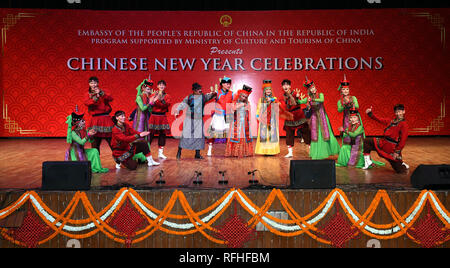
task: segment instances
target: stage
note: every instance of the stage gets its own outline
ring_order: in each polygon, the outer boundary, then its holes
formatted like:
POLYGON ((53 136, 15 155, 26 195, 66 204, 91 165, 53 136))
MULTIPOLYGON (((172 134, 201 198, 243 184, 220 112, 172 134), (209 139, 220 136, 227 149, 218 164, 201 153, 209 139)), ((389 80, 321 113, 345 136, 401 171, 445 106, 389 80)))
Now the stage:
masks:
MULTIPOLYGON (((449 247, 450 234, 448 222, 450 202, 447 189, 433 191, 414 189, 410 183, 410 175, 419 164, 447 164, 450 157, 450 137, 410 137, 403 152, 405 161, 411 166, 408 174, 395 174, 389 164, 366 171, 353 168, 336 167, 336 189, 312 190, 289 188, 289 159, 283 158, 287 151, 283 145, 280 155, 271 157, 261 156, 239 159, 224 157, 225 144, 215 144, 212 157, 206 157, 206 151, 202 152, 203 160, 194 160, 194 152, 183 151, 182 160, 175 160, 178 140, 169 138, 165 151, 166 160, 159 160, 162 165, 155 167, 140 166, 135 172, 124 169, 116 170, 106 142, 102 143, 101 154, 102 165, 111 170, 104 174, 93 174, 91 190, 83 192, 59 191, 40 191, 43 161, 63 161, 67 145, 64 139, 0 139, 1 170, 0 181, 0 227, 4 240, 0 240, 0 247, 60 247, 77 246, 84 247, 121 247, 194 248, 231 247, 226 237, 217 235, 232 217, 238 216, 255 230, 253 238, 241 242, 238 247, 263 248, 322 247, 424 247, 428 246, 449 247), (41 236, 31 242, 18 235, 14 230, 21 230, 28 218, 41 223, 41 236), (132 211, 145 215, 148 225, 133 226, 135 232, 128 233, 115 222, 121 216, 127 219, 140 216, 132 211), (417 230, 435 230, 424 222, 431 216, 442 231, 431 242, 423 238, 432 236, 417 230), (259 170, 254 174, 262 186, 254 188, 249 187, 250 170, 259 170), (338 232, 352 231, 350 236, 335 235, 328 230, 330 226, 338 226, 338 232), (193 185, 195 171, 201 171, 203 184, 193 185), (218 183, 223 169, 229 183, 223 186, 218 183), (162 169, 164 173, 165 185, 155 184, 162 169), (61 219, 61 225, 52 225, 52 217, 61 219), (184 229, 187 223, 192 223, 191 229, 184 229), (159 217, 160 224, 153 220, 159 217), (84 231, 75 231, 77 226, 84 231), (150 223, 156 224, 153 230, 150 223)), ((297 140, 294 149, 294 159, 308 159, 308 147, 297 140)), ((385 162, 375 154, 371 154, 374 159, 385 162)), ((153 157, 158 156, 153 148, 153 157)))
MULTIPOLYGON (((276 156, 256 156, 248 158, 224 158, 225 144, 214 144, 213 157, 206 157, 206 150, 202 152, 203 160, 194 159, 194 151, 183 150, 181 161, 175 158, 179 140, 169 138, 164 152, 168 159, 164 160, 157 159, 157 143, 152 144, 152 155, 162 165, 151 167, 144 165, 139 166, 137 170, 131 171, 124 168, 116 171, 110 148, 104 140, 101 149, 101 161, 103 166, 110 169, 108 173, 100 174, 93 174, 91 189, 96 190, 104 190, 125 185, 140 188, 166 188, 211 189, 246 188, 250 185, 248 181, 251 177, 247 172, 258 169, 254 176, 263 185, 268 187, 289 188, 289 166, 290 160, 308 160, 308 146, 296 140, 294 151, 294 158, 289 159, 284 157, 288 153, 282 137, 281 144, 281 153, 276 156), (193 183, 195 171, 201 171, 203 183, 199 186, 193 183), (217 182, 222 178, 218 171, 226 171, 225 178, 230 182, 226 185, 221 185, 217 182), (161 186, 155 183, 163 169, 165 184, 161 186)), ((403 152, 405 162, 410 166, 409 172, 405 174, 396 174, 387 162, 379 157, 376 153, 372 153, 372 159, 386 163, 386 166, 367 170, 340 167, 336 167, 336 179, 337 187, 345 189, 372 188, 379 188, 397 190, 411 190, 410 175, 419 164, 448 164, 450 157, 450 137, 410 137, 403 152)), ((37 189, 41 188, 42 166, 43 161, 63 161, 65 152, 68 146, 64 139, 0 139, 0 167, 2 171, 0 178, 0 189, 37 189)), ((336 156, 329 159, 337 159, 336 156)))

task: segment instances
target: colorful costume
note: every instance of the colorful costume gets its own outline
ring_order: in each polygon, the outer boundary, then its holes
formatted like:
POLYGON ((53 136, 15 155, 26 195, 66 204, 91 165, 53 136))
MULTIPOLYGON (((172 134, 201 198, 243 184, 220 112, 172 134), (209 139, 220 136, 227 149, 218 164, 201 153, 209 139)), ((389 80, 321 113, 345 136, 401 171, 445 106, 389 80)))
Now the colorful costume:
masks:
POLYGON ((89 98, 85 101, 85 105, 88 107, 88 111, 91 116, 91 120, 87 127, 88 130, 93 129, 97 131, 97 132, 93 138, 92 148, 96 148, 100 152, 100 147, 102 139, 106 139, 111 148, 111 134, 113 126, 113 123, 109 114, 112 110, 110 103, 113 99, 110 95, 106 94, 103 90, 101 90, 98 97, 93 92, 89 93, 89 98))
POLYGON ((217 142, 216 139, 222 140, 227 139, 230 125, 231 117, 230 111, 227 111, 227 104, 231 104, 233 100, 233 91, 224 89, 222 85, 224 83, 232 83, 231 78, 225 77, 220 80, 220 84, 221 88, 218 90, 217 95, 215 101, 215 110, 211 120, 211 123, 208 130, 209 135, 208 140, 209 146, 207 155, 210 156, 212 155, 212 143, 217 142))
POLYGON ((113 150, 113 158, 115 159, 116 163, 121 164, 129 169, 133 170, 137 168, 138 162, 143 162, 148 161, 148 165, 151 166, 153 161, 151 158, 150 149, 147 142, 143 141, 140 136, 140 132, 136 131, 131 127, 128 124, 124 123, 122 127, 115 125, 112 131, 112 139, 111 143, 113 150))
MULTIPOLYGON (((344 130, 343 135, 343 144, 340 150, 339 155, 336 166, 346 167, 347 166, 353 166, 357 168, 363 168, 365 163, 363 154, 364 134, 364 128, 359 118, 357 124, 351 124, 344 130)), ((359 116, 358 109, 349 109, 349 117, 353 115, 359 116)), ((385 164, 380 162, 373 162, 377 165, 383 166, 385 164)))
POLYGON ((295 137, 296 131, 303 139, 306 145, 310 145, 311 141, 311 132, 309 126, 308 121, 299 103, 298 104, 299 98, 290 94, 288 96, 285 92, 284 97, 284 101, 283 105, 286 107, 284 109, 290 114, 292 118, 286 118, 284 124, 283 128, 286 133, 286 144, 288 148, 289 153, 285 157, 292 157, 295 137))
POLYGON ((256 116, 259 121, 258 133, 257 140, 255 148, 255 153, 263 155, 275 155, 280 153, 279 136, 279 102, 276 97, 274 97, 272 92, 269 96, 266 96, 265 91, 272 88, 271 81, 266 79, 263 83, 263 95, 260 99, 257 106, 256 116))
MULTIPOLYGON (((171 96, 164 91, 162 97, 157 99, 154 103, 149 103, 153 106, 152 110, 149 125, 150 137, 149 141, 151 143, 157 133, 158 135, 159 157, 164 159, 168 157, 163 155, 163 150, 166 143, 166 137, 171 133, 170 129, 170 125, 167 116, 168 111, 169 113, 169 108, 171 104, 171 96)), ((157 89, 150 97, 151 99, 159 94, 157 89)))
MULTIPOLYGON (((337 102, 338 112, 343 112, 343 126, 344 130, 348 128, 349 126, 349 118, 350 112, 349 114, 350 109, 354 109, 358 110, 359 109, 359 105, 356 97, 348 95, 349 96, 345 97, 341 94, 341 99, 337 102)), ((344 80, 340 82, 340 87, 339 85, 338 91, 340 91, 344 88, 349 89, 349 81, 347 80, 345 74, 344 76, 344 80)), ((362 121, 359 112, 358 113, 359 121, 362 126, 362 121)), ((365 137, 365 134, 363 134, 363 137, 365 137)))
MULTIPOLYGON (((145 85, 152 86, 154 81, 145 79, 136 89, 138 91, 137 93, 136 100, 137 108, 132 116, 133 120, 133 129, 139 132, 149 131, 149 123, 150 115, 152 111, 152 107, 150 104, 150 96, 142 92, 142 86, 145 85)), ((143 139, 150 143, 148 135, 143 139)))
MULTIPOLYGON (((196 158, 202 158, 199 151, 204 149, 205 145, 204 126, 203 118, 204 116, 204 107, 206 103, 216 97, 217 93, 213 92, 211 93, 198 95, 192 94, 184 98, 177 108, 177 115, 182 110, 186 109, 185 118, 183 122, 183 126, 182 135, 179 144, 177 159, 181 159, 181 150, 184 149, 192 150, 196 150, 196 158)), ((198 90, 202 88, 198 83, 194 83, 192 90, 198 90)))
POLYGON ((242 102, 240 99, 241 94, 248 96, 252 90, 249 86, 244 85, 242 90, 237 92, 235 100, 233 100, 233 104, 234 118, 230 125, 230 132, 226 147, 225 156, 228 157, 246 157, 254 155, 253 151, 252 136, 250 130, 249 105, 248 100, 246 102, 242 102))
POLYGON ((313 81, 306 79, 304 85, 308 90, 308 97, 301 100, 299 100, 299 104, 306 104, 312 111, 310 120, 311 138, 310 156, 313 160, 318 159, 325 159, 332 155, 336 155, 339 154, 340 147, 335 137, 325 110, 324 103, 324 97, 323 93, 311 93, 310 88, 315 85, 313 81))
POLYGON ((387 126, 384 131, 384 137, 380 138, 366 138, 364 142, 364 152, 366 164, 365 167, 372 165, 372 160, 370 160, 370 151, 376 150, 379 156, 386 159, 397 173, 404 173, 409 167, 402 161, 402 151, 406 143, 408 136, 408 126, 405 119, 398 120, 396 119, 392 120, 384 118, 380 118, 371 112, 367 115, 374 120, 387 126), (398 154, 399 158, 394 158, 394 153, 398 154))
POLYGON ((100 160, 99 152, 96 148, 86 149, 84 147, 85 143, 92 141, 92 137, 88 135, 84 123, 80 124, 78 123, 83 120, 84 114, 78 114, 77 112, 73 112, 72 114, 67 117, 66 123, 68 124, 67 135, 66 141, 70 145, 65 155, 65 161, 91 161, 91 168, 92 172, 97 173, 104 173, 108 172, 108 168, 102 168, 100 160))

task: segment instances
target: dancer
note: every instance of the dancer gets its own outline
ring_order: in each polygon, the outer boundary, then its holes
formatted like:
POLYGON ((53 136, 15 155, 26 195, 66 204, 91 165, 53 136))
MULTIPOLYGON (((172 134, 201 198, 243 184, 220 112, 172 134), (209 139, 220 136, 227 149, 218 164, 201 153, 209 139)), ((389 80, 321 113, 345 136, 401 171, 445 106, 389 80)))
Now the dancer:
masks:
POLYGON ((212 118, 210 128, 209 126, 208 149, 207 156, 212 156, 212 150, 215 139, 227 139, 230 125, 230 115, 227 110, 227 104, 232 103, 233 99, 233 94, 231 90, 232 79, 224 76, 220 81, 220 88, 217 94, 215 101, 215 110, 212 118))
POLYGON ((78 105, 73 113, 67 117, 66 125, 68 125, 66 141, 70 145, 65 155, 65 161, 91 161, 91 168, 92 172, 97 173, 104 173, 108 172, 108 168, 102 168, 102 167, 98 150, 96 148, 86 149, 84 147, 85 143, 89 141, 90 142, 92 141, 92 137, 96 134, 96 130, 92 129, 87 132, 84 119, 84 113, 79 113, 78 110, 78 105))
MULTIPOLYGON (((338 159, 336 165, 342 167, 352 166, 358 168, 363 168, 364 166, 363 146, 364 142, 364 134, 365 132, 357 109, 353 108, 348 109, 349 123, 347 128, 340 127, 339 129, 343 134, 343 144, 340 150, 338 159)), ((380 166, 384 166, 384 163, 375 161, 373 163, 380 166)))
POLYGON ((139 132, 135 130, 125 122, 126 119, 124 111, 117 111, 112 118, 114 125, 112 132, 112 139, 111 143, 113 150, 113 157, 117 163, 115 168, 120 169, 121 165, 131 170, 135 170, 140 162, 142 163, 147 161, 148 167, 161 164, 154 161, 150 153, 150 149, 148 143, 140 138, 142 138, 150 134, 149 132, 139 132))
POLYGON ((103 90, 98 87, 99 81, 97 77, 89 77, 89 98, 85 101, 85 105, 88 107, 88 111, 91 116, 90 122, 87 128, 88 130, 93 129, 97 132, 96 133, 93 138, 92 147, 97 149, 100 155, 100 148, 102 140, 105 139, 110 147, 111 148, 111 134, 113 126, 113 123, 109 114, 112 110, 110 103, 114 100, 110 95, 106 94, 104 90, 103 90))
POLYGON ((373 163, 370 157, 370 151, 377 151, 378 155, 386 159, 397 173, 406 173, 409 167, 403 160, 402 155, 402 151, 406 143, 408 136, 408 126, 405 120, 405 108, 403 104, 398 104, 394 106, 395 119, 391 120, 384 118, 377 117, 373 112, 372 106, 366 110, 366 112, 370 118, 385 125, 384 136, 381 138, 366 138, 364 141, 364 158, 365 162, 364 169, 368 169, 373 163))
POLYGON ((234 117, 232 123, 231 121, 229 139, 228 137, 227 144, 225 154, 226 157, 248 157, 254 155, 253 150, 252 138, 250 130, 250 124, 249 113, 250 105, 248 101, 248 98, 253 89, 247 85, 243 85, 243 88, 237 92, 235 100, 233 100, 232 109, 234 112, 234 117))
POLYGON ((292 118, 286 119, 285 120, 283 128, 286 132, 286 143, 288 150, 288 154, 284 157, 289 158, 293 158, 293 151, 295 136, 296 131, 303 140, 305 144, 310 145, 311 141, 311 133, 307 119, 302 109, 300 104, 298 104, 298 100, 306 97, 298 90, 293 92, 291 89, 291 81, 287 79, 284 79, 281 84, 284 92, 284 102, 285 108, 291 115, 292 113, 292 118))
POLYGON ((328 118, 324 105, 324 93, 319 93, 313 81, 309 80, 306 76, 304 86, 308 91, 308 97, 298 101, 299 104, 306 104, 312 111, 310 122, 311 136, 310 157, 313 159, 325 159, 332 155, 336 155, 339 154, 340 147, 335 137, 328 118))
POLYGON ((187 108, 185 118, 183 122, 183 129, 181 138, 179 144, 177 155, 177 159, 181 159, 181 155, 182 149, 195 150, 195 159, 204 159, 200 154, 200 150, 203 150, 205 146, 204 125, 203 119, 204 115, 204 107, 206 103, 217 96, 217 93, 212 90, 209 94, 203 94, 202 87, 199 83, 193 83, 192 88, 193 94, 186 97, 184 99, 177 108, 175 116, 178 117, 181 111, 187 108))
MULTIPOLYGON (((133 122, 133 129, 139 132, 145 132, 149 131, 149 123, 150 115, 152 111, 152 107, 150 104, 150 97, 153 92, 152 88, 153 84, 153 80, 144 79, 138 87, 136 88, 137 92, 136 100, 135 101, 137 105, 136 109, 133 112, 131 117, 133 122)), ((148 142, 150 147, 149 136, 145 136, 143 139, 148 142)))
POLYGON ((279 138, 279 102, 277 98, 273 95, 272 88, 271 80, 263 80, 263 95, 258 102, 256 116, 259 123, 257 140, 255 148, 255 153, 262 155, 275 155, 280 153, 279 138))
MULTIPOLYGON (((338 112, 343 112, 343 121, 342 126, 344 130, 348 128, 349 127, 350 119, 349 121, 350 114, 349 110, 354 109, 358 110, 359 109, 359 105, 356 97, 350 95, 350 87, 349 89, 350 82, 347 80, 345 75, 344 74, 344 79, 341 81, 339 86, 338 91, 340 91, 341 96, 340 100, 337 101, 338 112)), ((362 121, 360 115, 358 111, 357 115, 359 118, 359 122, 362 127, 362 121)), ((365 137, 365 135, 363 132, 363 137, 365 137)))
POLYGON ((169 112, 169 108, 171 104, 171 96, 166 92, 166 88, 167 84, 164 80, 160 80, 157 84, 158 90, 153 93, 150 98, 150 105, 153 106, 149 123, 150 139, 149 138, 150 145, 156 134, 158 134, 158 144, 159 148, 158 153, 158 157, 162 159, 166 159, 167 158, 163 153, 166 142, 166 136, 170 134, 170 125, 167 118, 167 113, 169 112))

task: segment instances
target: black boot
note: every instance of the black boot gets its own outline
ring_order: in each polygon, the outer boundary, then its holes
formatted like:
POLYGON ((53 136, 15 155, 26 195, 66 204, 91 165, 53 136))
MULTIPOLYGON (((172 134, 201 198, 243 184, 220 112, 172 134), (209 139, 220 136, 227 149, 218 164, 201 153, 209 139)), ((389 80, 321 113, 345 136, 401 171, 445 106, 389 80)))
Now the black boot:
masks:
POLYGON ((196 150, 195 157, 195 159, 203 159, 203 158, 200 154, 200 150, 196 150))
POLYGON ((181 154, 182 148, 180 147, 179 146, 176 158, 179 160, 180 158, 181 160, 181 154))

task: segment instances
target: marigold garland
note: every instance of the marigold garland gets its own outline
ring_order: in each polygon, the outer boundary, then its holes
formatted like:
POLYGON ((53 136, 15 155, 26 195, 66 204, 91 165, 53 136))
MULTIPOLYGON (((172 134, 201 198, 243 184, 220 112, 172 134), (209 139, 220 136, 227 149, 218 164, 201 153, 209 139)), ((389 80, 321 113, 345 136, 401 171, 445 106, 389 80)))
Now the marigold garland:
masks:
MULTIPOLYGON (((116 194, 112 201, 100 211, 96 213, 85 192, 76 192, 66 208, 59 214, 53 211, 44 203, 36 192, 32 191, 25 192, 17 201, 0 211, 0 220, 9 216, 20 208, 27 202, 31 202, 33 209, 46 225, 52 229, 53 233, 38 243, 40 245, 49 241, 58 235, 62 235, 74 239, 84 239, 92 236, 100 232, 104 234, 110 239, 119 243, 125 244, 130 241, 107 223, 124 204, 127 199, 147 221, 148 225, 135 233, 132 243, 138 243, 144 240, 159 230, 172 235, 190 235, 198 232, 214 243, 224 245, 225 241, 215 238, 213 233, 219 232, 213 225, 223 214, 235 199, 251 215, 247 223, 250 228, 254 228, 258 223, 262 223, 270 232, 279 236, 290 237, 298 236, 305 233, 319 242, 330 245, 331 241, 326 240, 318 236, 323 234, 316 226, 330 211, 335 203, 339 202, 346 216, 358 231, 370 237, 382 240, 394 239, 406 234, 413 241, 418 244, 422 243, 408 232, 420 216, 426 204, 429 204, 443 225, 442 231, 450 234, 450 214, 437 197, 433 191, 423 190, 413 204, 404 215, 400 215, 385 190, 379 190, 364 213, 360 214, 352 205, 344 192, 340 189, 333 189, 321 204, 308 214, 302 217, 296 212, 280 189, 273 189, 261 207, 252 202, 248 196, 239 189, 231 189, 211 205, 201 211, 195 212, 190 205, 182 191, 174 190, 163 210, 159 210, 146 202, 135 190, 128 188, 122 188, 116 194), (378 224, 371 222, 374 214, 382 201, 394 221, 387 224, 378 224), (280 201, 281 205, 291 219, 278 219, 267 213, 276 199, 280 201), (75 209, 81 204, 89 218, 72 220, 75 209), (181 215, 171 213, 178 200, 185 214, 181 215), (177 223, 172 221, 188 220, 189 223, 177 223)), ((0 228, 0 232, 3 237, 11 242, 21 246, 27 246, 10 236, 7 228, 0 228)), ((450 235, 447 235, 443 241, 437 243, 442 244, 450 240, 450 235)))

